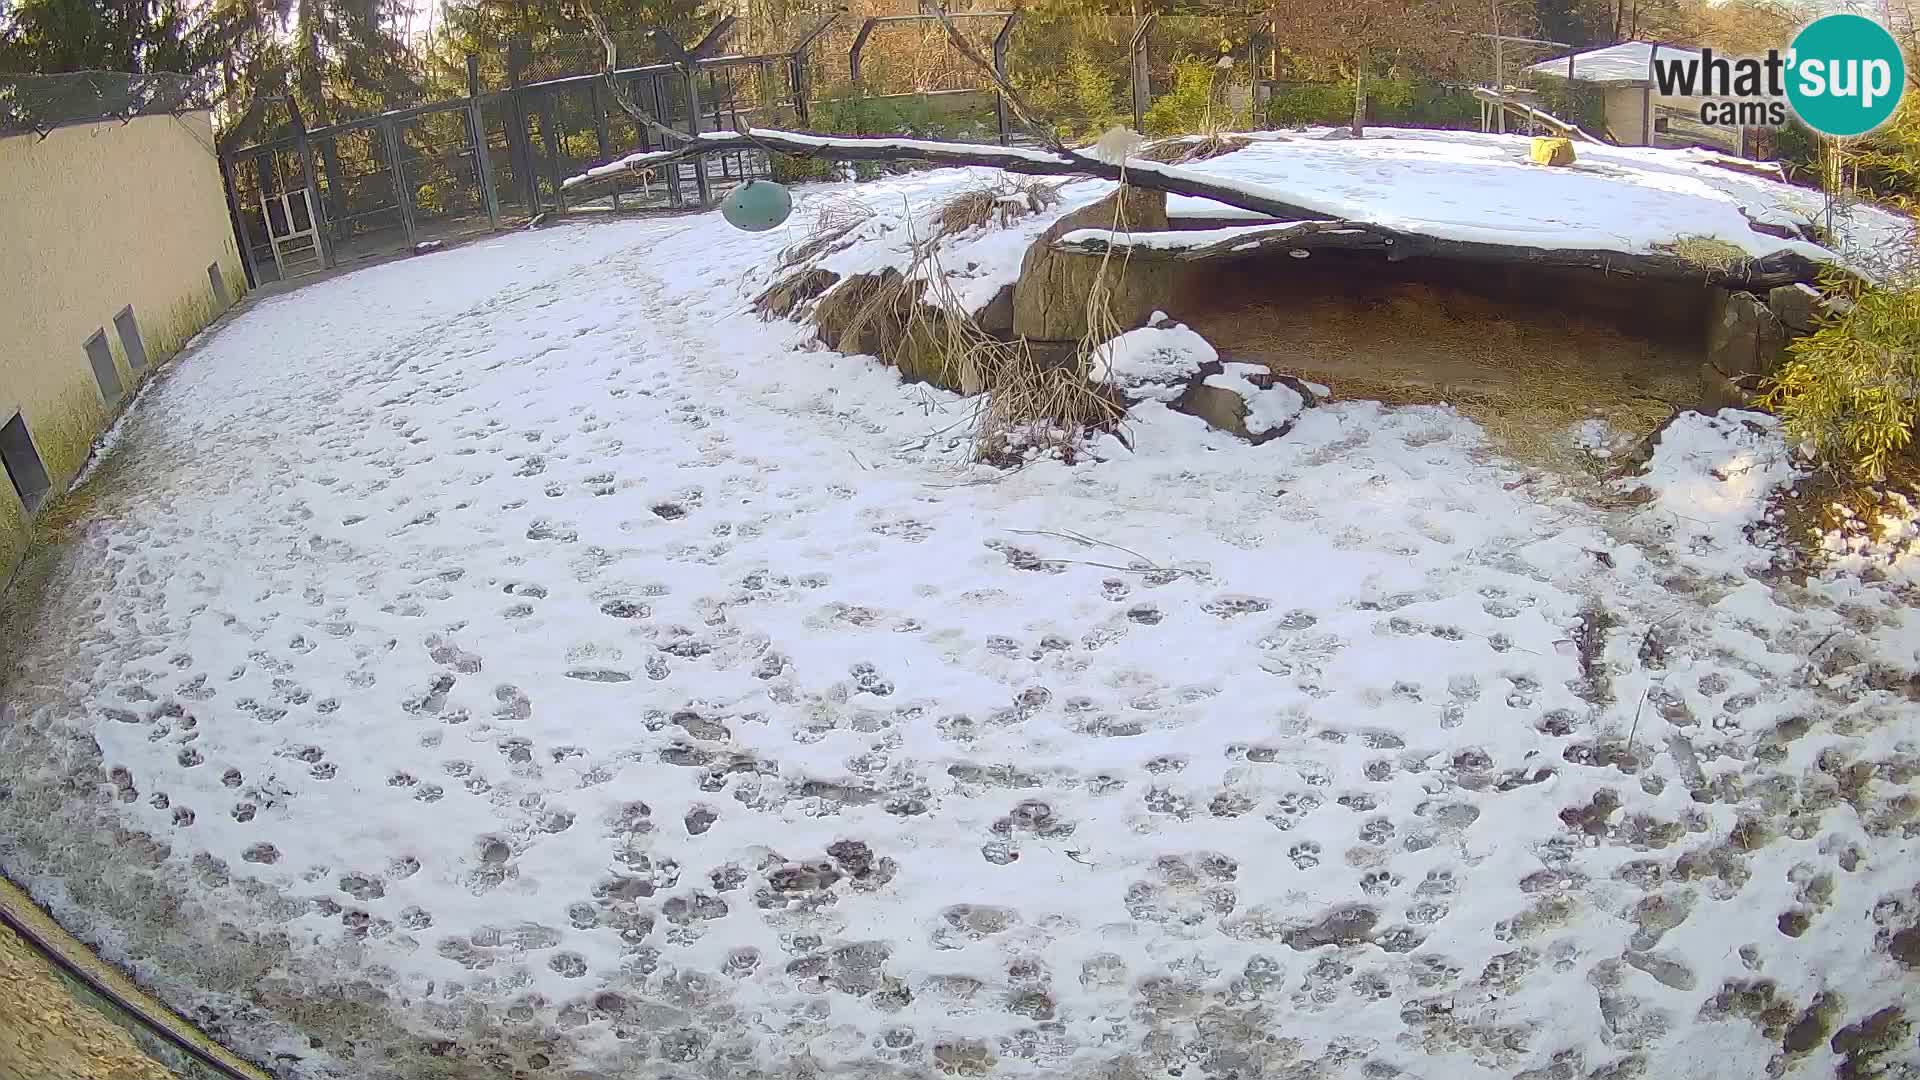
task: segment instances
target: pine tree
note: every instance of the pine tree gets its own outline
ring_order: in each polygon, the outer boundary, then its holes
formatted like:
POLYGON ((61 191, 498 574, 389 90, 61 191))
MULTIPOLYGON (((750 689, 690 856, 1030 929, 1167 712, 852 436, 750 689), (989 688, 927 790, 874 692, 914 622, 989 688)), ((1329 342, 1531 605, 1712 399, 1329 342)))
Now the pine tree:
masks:
POLYGON ((182 0, 22 0, 0 18, 0 71, 43 74, 83 71, 202 74, 211 58, 205 20, 195 17, 194 9, 182 0))
POLYGON ((393 30, 390 14, 372 0, 284 0, 272 5, 253 0, 216 0, 210 18, 220 52, 221 81, 230 110, 222 141, 230 147, 270 137, 291 124, 295 108, 306 127, 321 126, 418 102, 422 92, 417 60, 393 30))

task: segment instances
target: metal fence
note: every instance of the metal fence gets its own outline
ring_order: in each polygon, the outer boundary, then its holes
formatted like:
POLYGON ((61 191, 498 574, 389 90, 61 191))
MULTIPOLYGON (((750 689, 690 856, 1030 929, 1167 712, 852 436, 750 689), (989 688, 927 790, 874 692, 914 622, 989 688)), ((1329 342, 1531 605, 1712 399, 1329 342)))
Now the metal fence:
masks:
MULTIPOLYGON (((830 133, 887 134, 1008 144, 1032 142, 986 74, 954 47, 938 17, 923 14, 856 19, 842 12, 818 17, 775 52, 727 53, 736 20, 727 16, 690 48, 663 32, 627 33, 619 49, 664 59, 600 74, 598 40, 547 42, 541 55, 519 42, 501 59, 467 57, 467 95, 307 130, 294 115, 289 133, 221 156, 234 218, 250 273, 260 283, 522 223, 544 213, 704 207, 742 180, 772 174, 772 162, 759 151, 716 153, 568 191, 564 179, 624 153, 668 148, 661 136, 627 115, 618 102, 623 96, 681 134, 730 130, 739 122, 830 133), (483 87, 482 68, 499 73, 504 86, 483 87)), ((1087 139, 1117 124, 1152 133, 1266 125, 1266 97, 1280 87, 1264 19, 1258 16, 1064 17, 974 10, 950 15, 962 38, 1069 140, 1087 139)))
POLYGON ((176 114, 208 108, 193 81, 186 76, 174 74, 133 74, 110 72, 79 72, 49 75, 0 75, 0 135, 34 133, 43 135, 62 126, 113 120, 128 121, 138 116, 176 114))
POLYGON ((525 76, 538 68, 524 43, 508 49, 505 88, 483 89, 478 57, 468 57, 468 95, 307 130, 295 115, 289 132, 269 141, 223 152, 221 164, 248 271, 257 284, 442 243, 560 211, 663 209, 705 206, 741 180, 769 174, 769 161, 759 152, 720 153, 604 183, 578 198, 563 187, 564 179, 621 153, 666 148, 661 136, 628 116, 618 103, 624 96, 671 128, 684 133, 732 129, 738 119, 761 124, 808 123, 802 55, 806 41, 792 51, 761 55, 722 54, 730 19, 690 50, 667 38, 671 62, 619 68, 609 76, 592 71, 531 80, 525 76))

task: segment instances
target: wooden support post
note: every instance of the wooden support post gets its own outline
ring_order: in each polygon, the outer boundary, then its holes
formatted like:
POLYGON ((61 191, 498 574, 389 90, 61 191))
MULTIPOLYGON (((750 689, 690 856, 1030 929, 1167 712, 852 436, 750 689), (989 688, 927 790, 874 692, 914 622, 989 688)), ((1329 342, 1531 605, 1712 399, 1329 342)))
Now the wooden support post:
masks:
MULTIPOLYGON (((661 75, 656 74, 649 77, 654 99, 654 116, 661 119, 665 124, 671 125, 673 120, 671 112, 667 108, 667 101, 665 95, 665 81, 661 75)), ((681 207, 682 201, 679 180, 679 164, 675 163, 667 166, 666 183, 670 205, 676 208, 681 207)))
POLYGON ((789 75, 791 97, 798 126, 804 129, 810 125, 808 80, 806 54, 796 53, 789 57, 787 66, 789 75))
POLYGON ((850 91, 854 106, 854 135, 864 134, 864 97, 861 64, 864 47, 879 19, 874 16, 864 21, 849 51, 850 91))
POLYGON ((389 170, 396 202, 406 234, 409 249, 418 244, 413 211, 411 186, 406 180, 402 154, 403 144, 394 121, 388 119, 380 122, 379 127, 389 158, 389 170))
POLYGON ((1261 54, 1261 44, 1257 41, 1250 41, 1248 48, 1248 68, 1251 77, 1250 96, 1250 106, 1253 112, 1253 127, 1258 130, 1266 128, 1266 110, 1262 99, 1261 54))

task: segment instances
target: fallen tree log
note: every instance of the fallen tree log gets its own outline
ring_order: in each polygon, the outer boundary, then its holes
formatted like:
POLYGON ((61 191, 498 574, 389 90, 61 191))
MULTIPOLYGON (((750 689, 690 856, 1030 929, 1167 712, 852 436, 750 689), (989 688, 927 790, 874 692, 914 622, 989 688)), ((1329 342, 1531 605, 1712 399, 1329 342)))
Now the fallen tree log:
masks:
POLYGON ((1371 251, 1392 262, 1422 257, 1599 270, 1610 274, 1668 280, 1703 281, 1728 287, 1759 290, 1816 279, 1823 266, 1795 251, 1781 251, 1723 266, 1704 266, 1670 252, 1626 253, 1611 250, 1550 248, 1453 239, 1352 220, 1312 220, 1188 232, 1146 232, 1118 233, 1094 228, 1067 233, 1051 245, 1057 250, 1095 256, 1111 253, 1135 259, 1200 260, 1251 257, 1281 249, 1304 257, 1318 250, 1371 251))
POLYGON ((1025 175, 1102 178, 1139 187, 1201 197, 1279 218, 1328 217, 1331 212, 1292 202, 1252 185, 1237 184, 1190 169, 1133 158, 1122 165, 1079 152, 884 137, 811 135, 775 129, 750 128, 732 133, 704 133, 679 148, 633 154, 567 179, 562 186, 568 189, 689 159, 701 154, 755 149, 792 156, 841 161, 913 161, 952 166, 982 166, 1025 175))

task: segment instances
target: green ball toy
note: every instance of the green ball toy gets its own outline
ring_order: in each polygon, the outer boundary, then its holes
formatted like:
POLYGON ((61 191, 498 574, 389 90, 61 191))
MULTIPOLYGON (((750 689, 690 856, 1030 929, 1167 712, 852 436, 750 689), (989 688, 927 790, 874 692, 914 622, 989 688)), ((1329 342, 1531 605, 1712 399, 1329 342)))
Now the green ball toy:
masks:
POLYGON ((748 232, 760 232, 772 229, 783 223, 791 213, 792 203, 791 196, 784 186, 770 181, 754 180, 735 188, 722 204, 721 211, 726 221, 735 227, 748 232))

